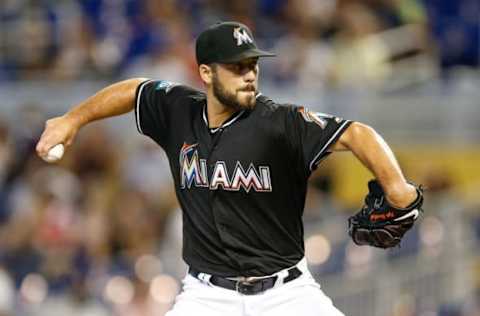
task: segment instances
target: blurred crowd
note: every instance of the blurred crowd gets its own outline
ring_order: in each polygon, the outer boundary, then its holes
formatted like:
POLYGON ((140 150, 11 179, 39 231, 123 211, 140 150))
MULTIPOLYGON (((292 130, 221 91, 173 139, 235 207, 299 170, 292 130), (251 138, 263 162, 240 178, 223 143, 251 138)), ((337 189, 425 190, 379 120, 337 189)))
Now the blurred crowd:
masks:
POLYGON ((410 59, 413 68, 423 66, 442 70, 461 65, 475 67, 479 65, 479 21, 480 3, 475 0, 448 1, 422 0, 242 0, 229 1, 209 0, 70 0, 59 1, 39 0, 5 0, 0 3, 0 80, 36 79, 67 80, 95 78, 112 78, 136 76, 160 77, 175 81, 198 84, 193 46, 195 37, 206 26, 221 20, 238 20, 252 28, 260 45, 276 52, 280 56, 265 67, 263 76, 279 84, 300 84, 309 87, 318 83, 332 85, 376 82, 389 77, 394 66, 410 59))
POLYGON ((0 315, 111 315, 109 310, 97 303, 99 299, 112 304, 119 303, 123 308, 114 315, 163 315, 178 289, 177 279, 185 272, 180 253, 181 233, 177 215, 170 216, 177 206, 165 156, 153 143, 146 140, 128 146, 119 139, 111 136, 102 124, 87 128, 59 165, 48 165, 35 155, 35 146, 46 115, 34 107, 28 106, 20 112, 25 125, 18 128, 0 123, 0 286, 1 290, 0 315), (162 242, 168 242, 169 248, 159 253, 162 242), (54 301, 58 297, 69 296, 71 300, 54 301), (131 302, 129 309, 120 303, 131 302), (28 305, 33 303, 33 309, 29 312, 28 305), (156 313, 148 312, 151 307, 156 313), (37 303, 43 303, 43 310, 37 303))

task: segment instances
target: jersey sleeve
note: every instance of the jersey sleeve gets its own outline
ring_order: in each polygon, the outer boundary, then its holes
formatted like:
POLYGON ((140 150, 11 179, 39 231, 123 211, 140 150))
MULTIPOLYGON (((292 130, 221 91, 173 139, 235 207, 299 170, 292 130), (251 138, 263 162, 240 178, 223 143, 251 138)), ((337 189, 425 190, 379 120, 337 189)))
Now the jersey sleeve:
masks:
POLYGON ((135 100, 135 115, 136 125, 139 132, 150 137, 160 145, 164 147, 168 139, 170 130, 169 126, 173 124, 172 119, 175 103, 186 94, 186 87, 172 82, 160 80, 146 80, 140 84, 137 88, 135 100))
POLYGON ((293 145, 297 148, 299 153, 303 156, 301 160, 304 164, 304 167, 310 172, 316 169, 321 160, 331 153, 329 150, 330 146, 335 143, 352 122, 332 115, 319 112, 313 112, 304 107, 292 107, 290 127, 289 131, 293 134, 289 136, 293 139, 293 145))

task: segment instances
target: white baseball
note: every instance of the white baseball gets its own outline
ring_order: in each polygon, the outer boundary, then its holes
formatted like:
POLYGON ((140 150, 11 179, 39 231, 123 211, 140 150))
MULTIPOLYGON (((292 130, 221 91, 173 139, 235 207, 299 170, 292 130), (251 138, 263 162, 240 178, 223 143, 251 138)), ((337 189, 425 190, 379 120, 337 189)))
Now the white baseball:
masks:
POLYGON ((48 151, 48 154, 44 157, 43 158, 45 161, 50 163, 55 162, 59 160, 63 157, 64 151, 64 145, 62 144, 58 144, 54 146, 48 151))

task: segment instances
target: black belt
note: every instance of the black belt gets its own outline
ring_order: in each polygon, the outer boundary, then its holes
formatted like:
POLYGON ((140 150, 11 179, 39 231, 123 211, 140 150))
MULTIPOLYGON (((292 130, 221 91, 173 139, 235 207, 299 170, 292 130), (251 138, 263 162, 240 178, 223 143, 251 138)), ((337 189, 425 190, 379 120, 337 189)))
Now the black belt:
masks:
MULTIPOLYGON (((249 278, 238 280, 232 280, 224 277, 216 276, 212 275, 209 280, 210 283, 217 286, 231 290, 233 290, 246 295, 252 295, 260 293, 269 289, 273 288, 278 277, 277 275, 269 277, 263 278, 249 278)), ((289 282, 299 277, 302 273, 296 266, 287 270, 288 274, 283 280, 283 284, 289 282)), ((198 276, 202 273, 194 268, 190 267, 189 272, 192 276, 200 280, 203 280, 198 276)))

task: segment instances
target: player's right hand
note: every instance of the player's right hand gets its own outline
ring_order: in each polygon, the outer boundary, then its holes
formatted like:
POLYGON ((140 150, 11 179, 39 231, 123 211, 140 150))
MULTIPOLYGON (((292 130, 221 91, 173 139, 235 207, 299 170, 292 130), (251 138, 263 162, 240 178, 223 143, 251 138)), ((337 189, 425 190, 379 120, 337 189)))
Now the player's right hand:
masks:
POLYGON ((73 119, 65 115, 47 120, 45 124, 45 128, 37 144, 36 148, 37 154, 41 157, 45 157, 48 153, 49 149, 53 147, 58 144, 63 144, 67 147, 71 145, 78 131, 79 127, 78 123, 73 119))

